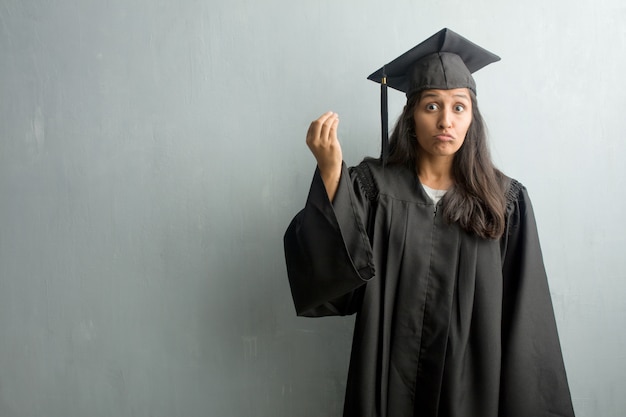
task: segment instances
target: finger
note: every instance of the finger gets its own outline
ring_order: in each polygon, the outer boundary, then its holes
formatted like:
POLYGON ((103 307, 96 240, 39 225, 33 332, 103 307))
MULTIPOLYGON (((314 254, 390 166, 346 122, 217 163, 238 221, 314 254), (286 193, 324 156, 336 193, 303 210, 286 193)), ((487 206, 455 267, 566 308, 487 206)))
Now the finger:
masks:
POLYGON ((320 116, 319 118, 312 122, 312 126, 313 125, 321 127, 337 113, 330 111, 329 111, 320 116))
POLYGON ((331 139, 337 140, 337 134, 339 122, 339 118, 338 115, 336 116, 330 128, 330 135, 331 139))
POLYGON ((320 134, 321 139, 325 141, 327 141, 331 138, 332 130, 332 129, 334 125, 336 129, 336 124, 338 121, 338 117, 337 113, 333 113, 323 122, 320 134))
POLYGON ((311 123, 308 130, 307 135, 307 143, 315 140, 320 137, 324 123, 328 120, 326 119, 330 118, 334 113, 330 111, 325 113, 311 123))
POLYGON ((328 111, 323 114, 316 120, 323 122, 335 114, 335 113, 331 111, 328 111))

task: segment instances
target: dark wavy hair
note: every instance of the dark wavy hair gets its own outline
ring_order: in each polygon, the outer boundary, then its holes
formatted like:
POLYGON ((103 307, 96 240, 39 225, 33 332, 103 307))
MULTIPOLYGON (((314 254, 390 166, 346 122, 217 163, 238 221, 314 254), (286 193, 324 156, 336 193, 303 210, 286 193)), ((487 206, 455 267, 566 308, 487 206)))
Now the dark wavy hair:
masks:
MULTIPOLYGON (((453 163, 453 176, 456 183, 446 194, 442 202, 444 218, 451 223, 458 222, 463 229, 484 238, 497 239, 504 233, 505 225, 506 202, 504 185, 504 175, 493 165, 487 143, 486 127, 479 110, 475 94, 469 89, 472 106, 472 120, 463 144, 454 156, 453 163)), ((415 135, 414 109, 423 92, 419 92, 410 97, 391 134, 387 164, 402 164, 417 170, 419 148, 415 135)))

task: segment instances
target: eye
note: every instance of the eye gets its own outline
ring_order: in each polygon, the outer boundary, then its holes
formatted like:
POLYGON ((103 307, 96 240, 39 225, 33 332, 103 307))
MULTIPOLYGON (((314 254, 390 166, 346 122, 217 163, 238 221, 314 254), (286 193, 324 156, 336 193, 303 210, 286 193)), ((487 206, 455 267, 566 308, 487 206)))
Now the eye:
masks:
POLYGON ((430 103, 426 105, 426 110, 430 111, 434 111, 438 109, 439 108, 437 104, 433 103, 430 103))
POLYGON ((457 112, 463 112, 465 110, 465 106, 461 104, 458 104, 454 106, 454 111, 457 112))

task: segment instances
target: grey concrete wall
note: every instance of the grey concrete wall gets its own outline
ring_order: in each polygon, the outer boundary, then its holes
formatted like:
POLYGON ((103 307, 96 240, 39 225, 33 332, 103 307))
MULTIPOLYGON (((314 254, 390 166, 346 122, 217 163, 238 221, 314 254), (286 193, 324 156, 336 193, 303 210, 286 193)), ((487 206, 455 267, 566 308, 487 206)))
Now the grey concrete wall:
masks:
MULTIPOLYGON (((479 100, 490 129, 494 155, 501 168, 528 186, 535 205, 577 416, 622 417, 626 411, 626 316, 625 198, 623 69, 626 62, 626 8, 621 0, 531 2, 391 1, 266 1, 62 0, 0 0, 0 417, 191 416, 331 416, 340 414, 349 352, 352 318, 305 319, 294 316, 282 255, 282 234, 290 219, 303 204, 315 163, 303 143, 308 122, 327 110, 340 112, 344 157, 350 165, 379 150, 378 87, 365 76, 442 27, 449 27, 499 54, 503 60, 477 73, 479 100)), ((394 119, 404 101, 400 94, 392 94, 390 113, 394 119)))

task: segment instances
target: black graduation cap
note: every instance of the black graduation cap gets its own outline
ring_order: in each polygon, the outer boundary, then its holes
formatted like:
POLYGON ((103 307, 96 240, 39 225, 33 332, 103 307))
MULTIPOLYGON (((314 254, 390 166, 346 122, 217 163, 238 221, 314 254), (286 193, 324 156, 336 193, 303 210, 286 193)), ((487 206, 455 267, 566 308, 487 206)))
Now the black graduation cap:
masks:
POLYGON ((468 88, 476 92, 476 85, 471 74, 489 64, 501 60, 498 56, 475 44, 447 28, 445 28, 435 34, 370 75, 368 79, 381 84, 381 99, 382 143, 381 156, 386 160, 388 140, 387 86, 406 93, 407 97, 426 89, 443 89, 468 88))

